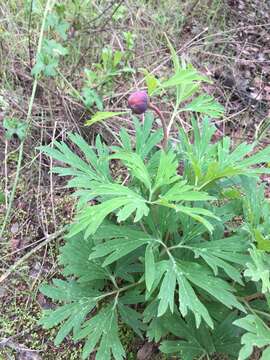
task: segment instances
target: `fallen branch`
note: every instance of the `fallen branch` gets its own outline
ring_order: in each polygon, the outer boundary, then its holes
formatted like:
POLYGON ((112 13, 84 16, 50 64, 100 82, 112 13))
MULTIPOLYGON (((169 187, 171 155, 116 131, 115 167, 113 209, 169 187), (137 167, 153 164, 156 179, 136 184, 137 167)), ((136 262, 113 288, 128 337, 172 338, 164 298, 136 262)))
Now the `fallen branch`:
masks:
POLYGON ((22 345, 13 341, 8 338, 2 338, 4 339, 0 340, 0 348, 3 348, 8 347, 16 351, 17 352, 37 352, 35 353, 42 351, 40 350, 35 350, 24 347, 24 345, 22 345))
POLYGON ((45 241, 35 247, 21 258, 6 271, 0 278, 0 283, 7 279, 8 276, 14 271, 26 260, 34 253, 38 250, 40 249, 51 241, 57 238, 61 235, 63 234, 66 229, 66 227, 64 227, 64 228, 53 234, 49 235, 48 236, 45 241))

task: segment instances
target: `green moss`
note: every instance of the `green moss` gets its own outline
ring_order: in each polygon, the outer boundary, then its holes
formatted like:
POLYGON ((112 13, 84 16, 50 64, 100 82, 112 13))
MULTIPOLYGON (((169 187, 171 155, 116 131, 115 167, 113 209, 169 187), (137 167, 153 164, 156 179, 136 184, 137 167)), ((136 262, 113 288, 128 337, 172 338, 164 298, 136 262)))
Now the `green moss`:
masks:
POLYGON ((119 337, 124 348, 126 352, 127 357, 125 358, 128 360, 135 360, 136 358, 136 352, 135 354, 132 348, 134 345, 134 340, 136 336, 132 330, 124 325, 125 324, 122 324, 119 329, 119 337))

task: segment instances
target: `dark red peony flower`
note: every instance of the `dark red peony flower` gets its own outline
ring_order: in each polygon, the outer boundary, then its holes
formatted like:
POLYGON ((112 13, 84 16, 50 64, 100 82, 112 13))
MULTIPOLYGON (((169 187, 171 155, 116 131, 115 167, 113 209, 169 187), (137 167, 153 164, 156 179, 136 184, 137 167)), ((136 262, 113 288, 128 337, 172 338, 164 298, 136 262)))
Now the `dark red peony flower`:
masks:
POLYGON ((137 91, 135 92, 129 96, 128 101, 128 106, 132 111, 133 113, 138 114, 142 114, 147 110, 149 102, 148 96, 146 91, 137 91))

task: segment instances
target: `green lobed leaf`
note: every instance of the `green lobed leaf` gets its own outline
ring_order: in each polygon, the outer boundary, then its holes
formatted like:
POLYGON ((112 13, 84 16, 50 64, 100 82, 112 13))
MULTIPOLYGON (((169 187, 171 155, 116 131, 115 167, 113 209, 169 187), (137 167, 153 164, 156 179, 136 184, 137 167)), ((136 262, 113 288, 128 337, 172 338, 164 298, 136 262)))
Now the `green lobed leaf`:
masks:
POLYGON ((190 283, 187 279, 184 273, 181 269, 177 268, 176 270, 177 276, 177 280, 179 288, 179 309, 181 313, 184 317, 188 314, 188 310, 192 311, 195 317, 197 329, 201 323, 201 318, 213 329, 213 322, 207 309, 203 303, 199 299, 190 283))
POLYGON ((59 330, 54 341, 54 342, 57 347, 72 330, 74 337, 78 332, 87 315, 92 311, 96 304, 96 298, 99 294, 98 291, 88 286, 79 285, 75 282, 70 282, 59 280, 54 280, 54 286, 44 285, 39 290, 45 295, 55 300, 69 301, 69 303, 63 305, 54 310, 48 310, 44 311, 43 316, 39 322, 44 328, 48 329, 60 324, 59 330))
POLYGON ((262 293, 269 293, 270 291, 270 258, 268 254, 261 250, 255 249, 257 248, 253 248, 249 250, 251 258, 251 262, 248 262, 246 265, 247 268, 244 273, 244 276, 251 278, 252 281, 257 282, 261 281, 262 287, 262 293))
POLYGON ((269 253, 270 249, 270 240, 263 236, 259 229, 254 229, 254 236, 257 243, 257 246, 258 250, 268 251, 269 253))
POLYGON ((89 256, 89 260, 107 256, 102 265, 102 266, 106 266, 114 262, 120 258, 128 254, 151 241, 150 237, 141 237, 143 238, 133 239, 131 242, 129 238, 125 238, 110 240, 105 242, 94 246, 93 251, 89 256))
POLYGON ((133 120, 136 133, 136 153, 140 156, 142 160, 145 160, 154 149, 155 146, 161 141, 163 137, 163 133, 162 129, 159 129, 152 131, 152 128, 154 120, 154 116, 152 112, 148 111, 145 114, 143 123, 133 116, 133 120))
POLYGON ((85 124, 86 126, 90 126, 94 124, 95 123, 105 120, 106 120, 113 117, 125 114, 128 112, 102 112, 100 111, 96 113, 91 119, 86 121, 85 124))
POLYGON ((153 250, 153 246, 151 243, 147 245, 145 252, 145 277, 146 287, 148 291, 150 291, 153 284, 156 276, 155 261, 153 250))
POLYGON ((142 331, 146 330, 146 326, 142 323, 141 318, 142 320, 142 314, 141 314, 132 308, 123 304, 120 301, 118 304, 119 313, 123 322, 127 325, 132 328, 135 333, 142 339, 143 339, 143 335, 142 331))
POLYGON ((160 160, 152 191, 153 193, 159 189, 161 187, 165 185, 168 185, 173 183, 179 179, 179 175, 177 175, 178 161, 176 157, 176 154, 172 151, 164 152, 163 150, 161 153, 160 160))
POLYGON ((24 140, 26 136, 27 130, 27 125, 26 121, 21 121, 15 118, 4 118, 3 123, 3 127, 5 130, 5 136, 7 140, 11 140, 11 138, 15 135, 17 135, 20 141, 24 140))
POLYGON ((232 322, 236 319, 236 313, 230 313, 211 331, 202 323, 198 329, 196 326, 192 316, 187 316, 184 321, 177 313, 172 315, 168 314, 161 318, 163 327, 168 331, 168 333, 177 338, 177 340, 170 340, 170 335, 168 340, 163 340, 160 347, 161 351, 167 354, 176 354, 184 360, 194 360, 194 358, 206 356, 207 357, 212 357, 212 355, 218 353, 222 358, 222 354, 231 356, 230 359, 235 358, 239 351, 240 347, 239 331, 236 326, 232 326, 232 322))
POLYGON ((110 159, 118 159, 122 161, 124 165, 128 167, 134 177, 135 177, 145 185, 147 189, 151 190, 151 180, 150 175, 143 161, 139 155, 135 153, 131 152, 130 153, 128 152, 120 151, 110 156, 110 159))
MULTIPOLYGON (((241 341, 242 347, 238 356, 238 360, 244 360, 249 358, 253 351, 254 347, 262 348, 266 346, 270 346, 270 329, 258 316, 254 315, 247 315, 247 316, 238 320, 234 321, 235 325, 242 328, 246 330, 246 333, 242 336, 241 341)), ((269 352, 269 347, 266 352, 265 357, 269 352)))
POLYGON ((201 95, 196 98, 190 103, 185 106, 182 110, 183 111, 192 111, 204 114, 214 118, 218 118, 221 117, 224 112, 224 108, 222 105, 215 101, 213 97, 208 95, 201 95))
POLYGON ((147 216, 149 212, 149 208, 147 205, 147 201, 137 193, 131 190, 126 186, 115 184, 105 184, 93 183, 90 190, 86 193, 88 201, 96 198, 100 198, 104 201, 99 204, 85 207, 78 213, 75 225, 72 226, 72 231, 69 236, 72 236, 81 231, 85 231, 85 238, 95 233, 98 228, 107 216, 115 211, 119 210, 117 215, 118 221, 123 221, 133 213, 135 212, 134 222, 139 221, 143 216, 147 216))
POLYGON ((160 349, 163 353, 168 354, 175 354, 179 356, 184 360, 194 360, 194 358, 208 354, 212 354, 213 350, 205 347, 205 345, 202 340, 203 336, 203 332, 207 334, 208 338, 211 338, 209 333, 206 327, 201 326, 202 330, 196 328, 195 324, 191 319, 191 317, 187 317, 185 322, 178 313, 177 313, 172 316, 171 314, 166 314, 163 318, 163 325, 168 332, 174 336, 178 338, 178 340, 163 340, 161 344, 160 349))
POLYGON ((159 87, 159 80, 152 74, 148 73, 145 77, 145 80, 148 91, 149 96, 153 95, 153 94, 158 87, 159 87))
POLYGON ((170 265, 165 273, 163 280, 161 284, 160 289, 158 296, 159 301, 160 300, 158 308, 158 316, 162 316, 167 310, 169 308, 171 312, 174 312, 174 298, 176 283, 176 274, 174 270, 172 265, 170 265))
POLYGON ((90 261, 89 256, 92 250, 93 246, 93 239, 91 238, 84 239, 84 233, 80 233, 75 236, 70 238, 66 241, 65 245, 60 248, 60 252, 59 263, 64 266, 63 275, 68 276, 75 276, 80 283, 87 283, 92 282, 98 280, 106 280, 110 279, 110 274, 102 267, 100 262, 90 261))
POLYGON ((112 355, 115 360, 123 360, 125 356, 125 352, 119 338, 118 329, 117 319, 117 315, 116 311, 112 305, 108 305, 100 310, 98 313, 85 323, 82 329, 76 334, 75 339, 77 340, 86 339, 86 341, 83 349, 82 358, 86 360, 94 350, 98 344, 98 348, 95 356, 96 360, 111 360, 112 355))
POLYGON ((233 236, 228 238, 217 240, 209 241, 197 244, 191 244, 186 247, 193 251, 196 257, 200 257, 204 259, 207 264, 211 267, 215 275, 219 274, 218 273, 218 268, 223 269, 227 275, 240 284, 243 285, 240 272, 236 268, 229 264, 230 262, 240 264, 243 266, 245 265, 247 260, 246 251, 249 245, 242 237, 238 236, 233 236))
POLYGON ((209 195, 205 192, 196 190, 193 186, 189 185, 188 185, 186 180, 182 180, 184 181, 179 181, 172 186, 165 194, 161 194, 160 197, 165 199, 170 202, 191 201, 208 201, 215 200, 215 197, 209 195))
POLYGON ((196 82, 202 82, 200 81, 210 82, 209 79, 204 76, 203 76, 196 71, 192 66, 189 66, 189 67, 177 70, 175 74, 172 77, 165 81, 161 83, 161 87, 165 89, 173 87, 184 84, 192 84, 196 82))

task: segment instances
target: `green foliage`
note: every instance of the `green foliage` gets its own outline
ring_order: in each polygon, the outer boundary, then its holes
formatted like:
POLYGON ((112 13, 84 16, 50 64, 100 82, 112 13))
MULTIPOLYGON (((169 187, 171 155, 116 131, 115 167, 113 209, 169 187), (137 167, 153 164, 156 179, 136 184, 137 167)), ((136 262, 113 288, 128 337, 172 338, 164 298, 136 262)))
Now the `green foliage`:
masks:
POLYGON ((70 24, 63 18, 61 9, 59 5, 57 6, 56 7, 56 12, 53 12, 49 14, 46 20, 46 30, 50 30, 55 32, 58 35, 64 40, 67 40, 67 32, 70 26, 70 24))
POLYGON ((113 80, 117 77, 134 72, 134 70, 129 66, 128 61, 132 50, 134 46, 134 37, 132 33, 124 31, 123 36, 125 40, 127 49, 124 51, 114 50, 110 47, 103 48, 101 54, 99 62, 94 64, 91 69, 84 69, 85 76, 84 83, 80 94, 74 94, 81 100, 82 100, 86 108, 91 109, 94 105, 99 111, 103 111, 103 101, 102 96, 111 91, 113 87, 113 80))
POLYGON ((154 75, 146 73, 145 81, 147 86, 149 96, 151 96, 153 94, 160 84, 158 80, 154 75))
POLYGON ((94 89, 89 88, 85 86, 85 87, 82 88, 82 94, 83 102, 86 108, 92 108, 93 105, 96 105, 97 109, 101 111, 103 110, 103 104, 102 99, 97 93, 94 89))
POLYGON ((5 195, 3 191, 1 189, 0 192, 0 204, 4 204, 5 200, 5 195))
POLYGON ((268 255, 268 254, 263 251, 255 249, 251 249, 249 250, 251 259, 251 261, 246 264, 246 269, 244 273, 245 277, 250 277, 252 281, 257 282, 259 282, 259 286, 261 283, 261 291, 263 294, 270 293, 270 259, 268 255))
MULTIPOLYGON (((200 133, 195 121, 192 122, 194 130, 194 144, 187 136, 181 128, 180 131, 180 141, 179 150, 183 155, 183 159, 186 165, 184 169, 185 173, 189 180, 201 189, 210 188, 217 185, 217 181, 224 179, 241 175, 247 175, 252 176, 263 172, 268 173, 270 169, 251 166, 265 162, 269 159, 270 151, 269 147, 259 152, 252 154, 255 144, 242 143, 232 151, 232 145, 229 137, 225 137, 217 143, 211 143, 211 138, 215 131, 214 126, 209 126, 209 122, 206 118, 202 125, 202 132, 200 133)), ((242 180, 244 187, 245 182, 242 180)))
POLYGON ((185 321, 177 314, 173 316, 171 315, 165 317, 163 323, 164 330, 168 332, 173 336, 180 338, 182 340, 163 340, 160 347, 161 351, 167 354, 179 354, 183 360, 188 360, 202 357, 212 355, 215 353, 226 354, 230 356, 230 358, 234 358, 239 351, 240 347, 239 341, 236 336, 239 336, 239 330, 231 324, 236 317, 236 312, 229 313, 223 309, 219 309, 221 315, 219 321, 215 323, 215 327, 214 331, 209 329, 203 323, 197 330, 193 319, 189 316, 185 321))
POLYGON ((112 304, 98 311, 99 313, 86 322, 83 327, 74 338, 78 340, 86 338, 86 340, 82 355, 82 359, 87 359, 90 353, 94 350, 97 343, 99 343, 99 347, 95 357, 98 360, 110 360, 112 355, 114 359, 119 360, 124 359, 125 352, 120 341, 118 334, 118 330, 117 313, 115 308, 112 304))
POLYGON ((225 108, 222 105, 215 101, 213 97, 203 93, 202 94, 200 89, 203 82, 210 83, 212 82, 207 77, 200 74, 191 64, 187 65, 183 59, 179 59, 178 55, 166 35, 165 35, 171 55, 174 69, 173 75, 164 81, 160 81, 151 74, 146 74, 146 82, 150 95, 154 93, 164 93, 168 92, 175 97, 174 110, 172 115, 171 124, 176 116, 182 112, 190 111, 205 115, 214 118, 222 117, 225 108))
POLYGON ((39 55, 37 56, 36 63, 32 70, 32 75, 36 76, 42 74, 47 77, 56 76, 57 74, 57 68, 59 64, 60 57, 68 54, 68 49, 63 46, 59 43, 52 39, 51 40, 45 39, 43 43, 43 46, 39 55))
POLYGON ((249 315, 245 317, 234 321, 234 324, 248 331, 243 335, 241 339, 241 343, 243 346, 240 351, 238 359, 243 360, 248 359, 252 352, 254 347, 263 348, 268 345, 264 350, 260 359, 265 360, 269 359, 270 353, 270 329, 258 316, 254 315, 249 315))
POLYGON ((134 46, 135 46, 135 42, 136 36, 135 34, 129 31, 125 32, 123 32, 123 37, 125 42, 126 48, 126 49, 130 51, 133 50, 134 46))
POLYGON ((121 115, 126 113, 124 112, 97 112, 91 119, 86 121, 85 125, 87 125, 89 126, 97 122, 99 122, 113 117, 116 116, 121 115))
MULTIPOLYGON (((36 76, 55 77, 57 74, 60 61, 61 57, 63 57, 69 54, 69 49, 65 46, 63 46, 61 42, 66 41, 68 37, 68 32, 70 25, 65 19, 65 6, 60 4, 56 4, 53 11, 51 10, 48 15, 46 19, 45 25, 45 29, 47 34, 42 43, 41 49, 40 53, 36 56, 36 62, 31 71, 32 75, 36 76)), ((34 1, 30 8, 33 6, 33 10, 34 12, 42 14, 43 9, 38 6, 34 1)))
POLYGON ((192 102, 185 106, 183 110, 181 111, 193 111, 195 112, 204 114, 214 118, 218 118, 219 117, 223 114, 224 110, 223 106, 222 106, 218 103, 214 101, 213 97, 212 97, 208 95, 201 95, 197 97, 192 101, 192 102))
MULTIPOLYGON (((183 129, 179 129, 179 141, 177 146, 170 146, 165 150, 156 146, 162 139, 162 130, 152 132, 153 115, 146 112, 143 124, 134 118, 136 138, 132 139, 124 128, 120 133, 120 145, 109 148, 97 137, 95 147, 90 146, 79 134, 69 134, 68 140, 72 145, 72 149, 65 143, 56 141, 50 146, 42 147, 41 151, 66 165, 55 167, 53 171, 62 176, 68 176, 67 186, 75 190, 74 194, 78 199, 76 218, 69 228, 65 244, 61 249, 60 262, 63 266, 63 275, 66 280, 53 280, 53 285, 43 285, 41 291, 47 296, 60 303, 56 309, 45 312, 41 322, 47 329, 58 325, 59 331, 55 340, 57 345, 70 333, 75 341, 84 341, 82 356, 85 360, 91 352, 97 351, 96 358, 121 360, 126 356, 119 337, 119 325, 124 323, 140 336, 161 344, 159 349, 166 354, 173 354, 184 360, 190 360, 219 353, 241 360, 249 357, 254 346, 262 348, 270 344, 270 335, 267 323, 257 316, 269 318, 267 313, 269 297, 269 255, 258 233, 267 241, 270 205, 263 197, 263 187, 258 185, 258 174, 269 171, 263 165, 270 157, 270 148, 254 153, 254 144, 243 143, 236 147, 225 137, 216 143, 211 142, 215 129, 207 118, 200 123, 193 120, 193 132, 187 135, 183 129), (116 181, 110 165, 116 161, 120 164, 126 176, 123 182, 116 181), (255 302, 259 293, 260 303, 255 302)), ((204 79, 191 68, 182 69, 179 74, 166 82, 164 88, 179 86, 178 99, 183 99, 185 86, 193 78, 193 83, 204 79)), ((216 115, 220 108, 207 97, 201 97, 202 102, 191 102, 189 110, 216 115), (201 103, 207 110, 201 112, 201 103)), ((96 122, 116 114, 115 113, 97 113, 91 121, 96 122)), ((267 347, 262 356, 263 360, 270 354, 267 347)))
POLYGON ((7 140, 10 140, 14 135, 18 136, 18 137, 21 141, 25 138, 27 130, 27 124, 25 121, 21 121, 15 118, 5 118, 3 121, 3 127, 5 130, 5 136, 7 140))
POLYGON ((85 74, 86 76, 84 88, 88 87, 93 90, 104 91, 103 89, 107 87, 109 89, 112 85, 112 81, 114 78, 124 74, 129 74, 135 71, 128 65, 128 60, 131 48, 129 47, 134 46, 132 34, 128 33, 124 33, 125 38, 128 46, 127 51, 114 50, 110 47, 104 47, 101 53, 99 62, 94 64, 91 70, 85 68, 85 74))

